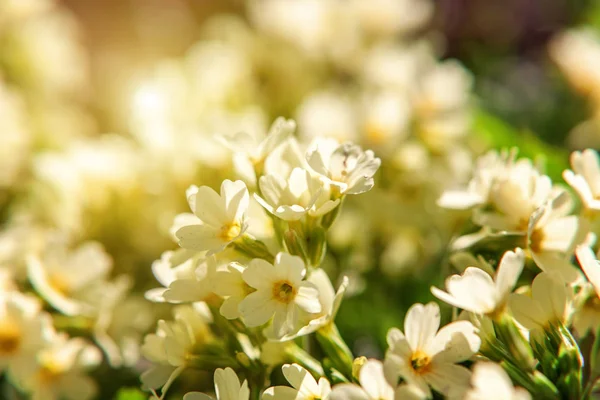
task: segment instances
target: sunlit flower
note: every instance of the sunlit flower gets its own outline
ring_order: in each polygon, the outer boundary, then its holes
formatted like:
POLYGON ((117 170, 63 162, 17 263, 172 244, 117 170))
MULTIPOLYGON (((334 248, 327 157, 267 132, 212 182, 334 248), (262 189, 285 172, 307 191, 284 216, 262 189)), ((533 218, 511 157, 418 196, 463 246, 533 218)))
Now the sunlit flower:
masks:
POLYGON ((323 377, 319 378, 318 382, 309 372, 297 364, 287 364, 282 367, 283 374, 292 387, 282 386, 269 387, 263 394, 262 399, 265 400, 311 400, 315 399, 328 400, 331 390, 331 386, 328 380, 323 377))
POLYGON ((260 178, 259 185, 261 191, 262 197, 255 195, 256 200, 267 210, 274 215, 284 220, 291 221, 300 219, 307 213, 312 217, 316 217, 321 216, 333 210, 339 203, 341 199, 330 200, 329 185, 322 183, 317 177, 312 177, 308 171, 300 168, 294 168, 286 181, 275 175, 265 175, 260 178))
POLYGON ((471 382, 472 388, 465 394, 459 397, 466 400, 531 400, 531 395, 525 389, 518 387, 514 387, 508 375, 500 365, 490 362, 480 362, 474 365, 471 382))
MULTIPOLYGON (((237 374, 230 368, 222 369, 220 368, 215 371, 214 378, 214 383, 216 395, 216 400, 249 400, 250 392, 246 379, 241 385, 237 374)), ((197 392, 191 392, 184 395, 183 400, 213 400, 213 398, 203 393, 197 392)))
POLYGON ((88 370, 98 365, 101 360, 101 356, 97 348, 88 344, 81 338, 68 339, 65 335, 57 335, 49 346, 40 351, 37 355, 36 359, 18 363, 12 367, 12 375, 17 385, 30 395, 32 399, 43 400, 78 399, 85 400, 92 399, 97 393, 97 386, 93 379, 87 375, 88 370))
POLYGON ((430 386, 437 391, 443 394, 448 395, 454 391, 468 388, 471 373, 467 368, 456 364, 471 358, 478 350, 481 342, 474 326, 469 321, 458 321, 449 324, 438 331, 440 323, 439 306, 433 302, 426 305, 416 304, 409 309, 405 319, 405 333, 394 327, 388 332, 387 341, 389 346, 384 363, 386 379, 390 382, 398 382, 398 378, 402 377, 410 384, 417 386, 429 396, 431 396, 430 386))
POLYGON ((486 272, 476 267, 468 267, 462 275, 453 275, 446 279, 446 288, 448 293, 434 287, 431 288, 432 293, 441 300, 456 307, 478 314, 494 315, 503 312, 506 306, 509 295, 516 284, 524 265, 525 259, 524 253, 521 249, 505 252, 499 264, 496 275, 494 279, 486 272))
POLYGON ((247 227, 246 220, 246 214, 249 202, 249 195, 245 184, 241 181, 224 180, 221 186, 220 195, 208 186, 197 187, 193 185, 187 192, 188 201, 191 209, 198 219, 197 223, 181 227, 176 233, 180 247, 199 251, 209 250, 209 254, 218 252, 237 239, 244 233, 247 227))
POLYGON ((253 259, 243 273, 243 278, 249 286, 257 290, 248 295, 239 305, 239 310, 247 326, 252 327, 263 325, 273 317, 272 326, 275 334, 278 338, 293 331, 297 328, 298 312, 302 310, 311 313, 317 313, 321 311, 321 305, 318 299, 318 289, 311 283, 303 280, 305 273, 305 266, 301 258, 284 253, 277 253, 274 265, 262 259, 253 259))
POLYGON ((516 293, 511 295, 509 301, 510 308, 513 315, 518 322, 526 328, 531 330, 536 329, 542 330, 546 329, 553 324, 564 323, 567 317, 569 301, 572 296, 572 291, 566 287, 565 283, 558 277, 548 273, 542 272, 536 276, 532 283, 530 295, 516 293))
POLYGON ((246 267, 238 263, 232 262, 223 270, 217 271, 214 275, 214 292, 219 295, 225 297, 224 301, 220 308, 220 312, 226 319, 235 319, 240 317, 239 304, 245 297, 255 290, 247 284, 243 277, 243 273, 246 267))
POLYGON ((370 190, 374 186, 374 181, 373 177, 377 171, 381 163, 380 159, 375 157, 373 152, 370 150, 363 151, 360 146, 350 143, 338 144, 338 142, 332 139, 316 141, 307 153, 307 160, 311 168, 316 172, 322 176, 325 181, 338 188, 341 194, 359 194, 370 190))
POLYGON ((591 149, 587 149, 582 152, 576 151, 571 154, 571 163, 573 170, 564 170, 563 177, 578 194, 582 200, 586 208, 595 211, 600 211, 600 160, 597 152, 591 149))
POLYGON ((394 400, 394 387, 389 384, 384 375, 384 366, 379 360, 368 360, 361 368, 359 374, 359 381, 360 385, 350 384, 342 384, 334 386, 330 398, 333 400, 344 400, 348 399, 357 400, 394 400))
POLYGON ((593 251, 588 247, 583 245, 576 248, 576 255, 580 265, 589 281, 594 288, 598 296, 600 297, 600 263, 597 258, 593 251))

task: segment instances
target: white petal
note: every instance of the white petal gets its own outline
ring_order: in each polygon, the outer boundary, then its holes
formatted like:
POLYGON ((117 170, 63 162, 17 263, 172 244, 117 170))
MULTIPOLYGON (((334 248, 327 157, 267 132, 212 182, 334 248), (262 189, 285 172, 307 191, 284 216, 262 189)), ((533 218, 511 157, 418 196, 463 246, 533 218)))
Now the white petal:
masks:
POLYGON ((229 221, 240 221, 247 211, 249 204, 249 197, 248 190, 244 182, 238 180, 238 181, 233 182, 229 180, 224 180, 221 186, 221 197, 224 199, 227 216, 229 221))
POLYGON ((283 373, 288 382, 297 390, 303 392, 303 394, 310 394, 319 395, 320 393, 319 385, 313 376, 306 370, 297 364, 287 364, 282 367, 283 373))
POLYGON ((442 328, 437 334, 428 352, 431 355, 435 355, 436 359, 454 363, 462 362, 468 359, 478 351, 481 344, 481 340, 476 329, 471 322, 465 321, 457 321, 449 324, 442 328))
POLYGON ((339 384, 334 386, 331 392, 329 400, 371 400, 367 394, 362 388, 357 385, 351 384, 339 384))
POLYGON ((518 248, 514 251, 509 251, 505 252, 500 261, 496 277, 495 286, 500 298, 505 298, 512 290, 516 284, 524 266, 525 258, 524 252, 518 248))
POLYGON ((303 282, 299 288, 294 301, 300 308, 307 312, 312 313, 317 313, 321 312, 321 304, 318 298, 318 291, 314 285, 309 282, 303 282))
POLYGON ((423 376, 432 388, 445 395, 449 395, 451 392, 465 390, 469 387, 471 372, 463 366, 447 363, 442 363, 436 364, 432 362, 431 371, 423 376))
POLYGON ((440 313, 439 306, 435 303, 431 302, 426 305, 418 304, 414 304, 408 311, 405 320, 405 336, 413 351, 426 348, 435 336, 440 324, 440 313))
POLYGON ((275 312, 275 305, 271 298, 271 294, 258 291, 248 295, 245 299, 240 302, 239 306, 239 310, 243 317, 245 324, 249 327, 256 327, 264 324, 272 317, 275 312))
POLYGON ((218 237, 219 231, 212 227, 207 225, 189 225, 181 228, 176 232, 176 236, 179 240, 179 244, 182 248, 201 251, 218 248, 228 243, 218 237))
POLYGON ((584 272, 591 284, 592 284, 598 295, 600 298, 600 264, 592 250, 586 246, 579 246, 576 250, 576 255, 579 262, 584 272))
POLYGON ((228 221, 226 212, 224 199, 211 188, 207 186, 200 186, 195 195, 195 209, 193 211, 196 216, 206 224, 211 225, 218 228, 228 221))

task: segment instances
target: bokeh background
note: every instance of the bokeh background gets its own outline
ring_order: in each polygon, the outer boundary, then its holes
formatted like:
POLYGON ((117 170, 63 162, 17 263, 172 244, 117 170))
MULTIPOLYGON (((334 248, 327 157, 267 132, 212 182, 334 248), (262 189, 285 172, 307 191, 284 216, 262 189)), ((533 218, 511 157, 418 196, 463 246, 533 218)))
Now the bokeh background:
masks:
MULTIPOLYGON (((340 312, 337 325, 358 355, 382 356, 385 334, 391 326, 401 326, 404 311, 415 302, 431 299, 428 287, 441 282, 449 265, 446 244, 459 233, 465 217, 436 210, 435 201, 444 188, 468 181, 473 159, 488 149, 518 146, 522 155, 537 159, 553 179, 560 180, 570 150, 600 146, 600 2, 591 0, 394 0, 373 2, 390 8, 390 4, 402 4, 397 18, 406 17, 399 26, 368 7, 351 2, 366 17, 360 31, 327 25, 339 20, 321 20, 264 5, 273 2, 208 0, 0 0, 0 264, 19 271, 25 253, 48 247, 44 238, 48 229, 68 236, 72 244, 98 240, 114 260, 113 276, 133 277, 128 297, 146 319, 122 329, 140 340, 168 310, 143 300, 143 292, 158 285, 149 266, 165 251, 176 247, 168 231, 175 214, 187 211, 184 192, 191 183, 218 187, 222 179, 235 177, 230 154, 213 139, 239 130, 264 131, 277 115, 298 119, 301 138, 325 134, 371 146, 384 161, 374 191, 344 208, 344 217, 335 223, 325 267, 334 279, 349 274, 353 286, 340 312), (407 96, 411 110, 384 107, 357 124, 347 114, 346 102, 368 103, 389 88, 377 68, 390 73, 390 82, 405 79, 403 67, 426 76, 419 88, 392 89, 391 104, 403 105, 407 96), (373 55, 398 57, 389 70, 375 64, 374 76, 362 76, 373 55), (295 36, 275 23, 283 12, 302 28, 295 36), (361 46, 345 51, 356 33, 361 46), (403 52, 424 62, 402 61, 403 52), (392 28, 378 26, 379 17, 392 28)), ((107 364, 95 374, 102 384, 102 398, 111 398, 123 386, 136 387, 143 362, 121 368, 117 376, 107 364)), ((326 2, 337 12, 346 8, 345 2, 326 2)))

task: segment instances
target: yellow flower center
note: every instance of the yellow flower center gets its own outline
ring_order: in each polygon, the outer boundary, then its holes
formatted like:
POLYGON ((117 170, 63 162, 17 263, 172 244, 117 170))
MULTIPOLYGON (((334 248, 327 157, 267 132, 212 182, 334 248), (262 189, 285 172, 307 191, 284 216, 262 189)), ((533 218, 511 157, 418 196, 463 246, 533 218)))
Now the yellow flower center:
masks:
POLYGON ((222 226, 219 236, 223 241, 229 242, 233 240, 237 237, 238 237, 241 231, 241 227, 240 223, 236 221, 222 226))
POLYGON ((410 360, 410 364, 415 373, 420 375, 428 372, 431 364, 431 359, 428 355, 423 352, 419 350, 412 354, 410 360))
POLYGON ((0 355, 9 355, 15 353, 18 349, 20 345, 21 341, 21 333, 17 326, 7 321, 2 321, 4 322, 0 322, 0 355))
POLYGON ((535 229, 530 236, 530 241, 529 246, 531 250, 535 253, 538 253, 542 251, 542 247, 545 236, 543 230, 539 229, 535 229))
POLYGON ((50 360, 42 363, 41 367, 38 372, 38 379, 42 382, 46 384, 50 384, 56 381, 62 374, 64 370, 64 366, 56 361, 50 360))
POLYGON ((277 281, 273 286, 273 298, 281 303, 288 304, 293 301, 295 297, 297 292, 293 285, 287 280, 277 281))

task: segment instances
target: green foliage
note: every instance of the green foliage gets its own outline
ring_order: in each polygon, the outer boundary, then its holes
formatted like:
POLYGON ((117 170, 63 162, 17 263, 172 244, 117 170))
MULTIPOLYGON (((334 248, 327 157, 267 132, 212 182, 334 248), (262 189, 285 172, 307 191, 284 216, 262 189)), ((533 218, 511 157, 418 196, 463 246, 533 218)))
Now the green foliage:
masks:
POLYGON ((139 389, 137 388, 121 388, 117 393, 115 397, 115 400, 147 400, 147 395, 139 389))

